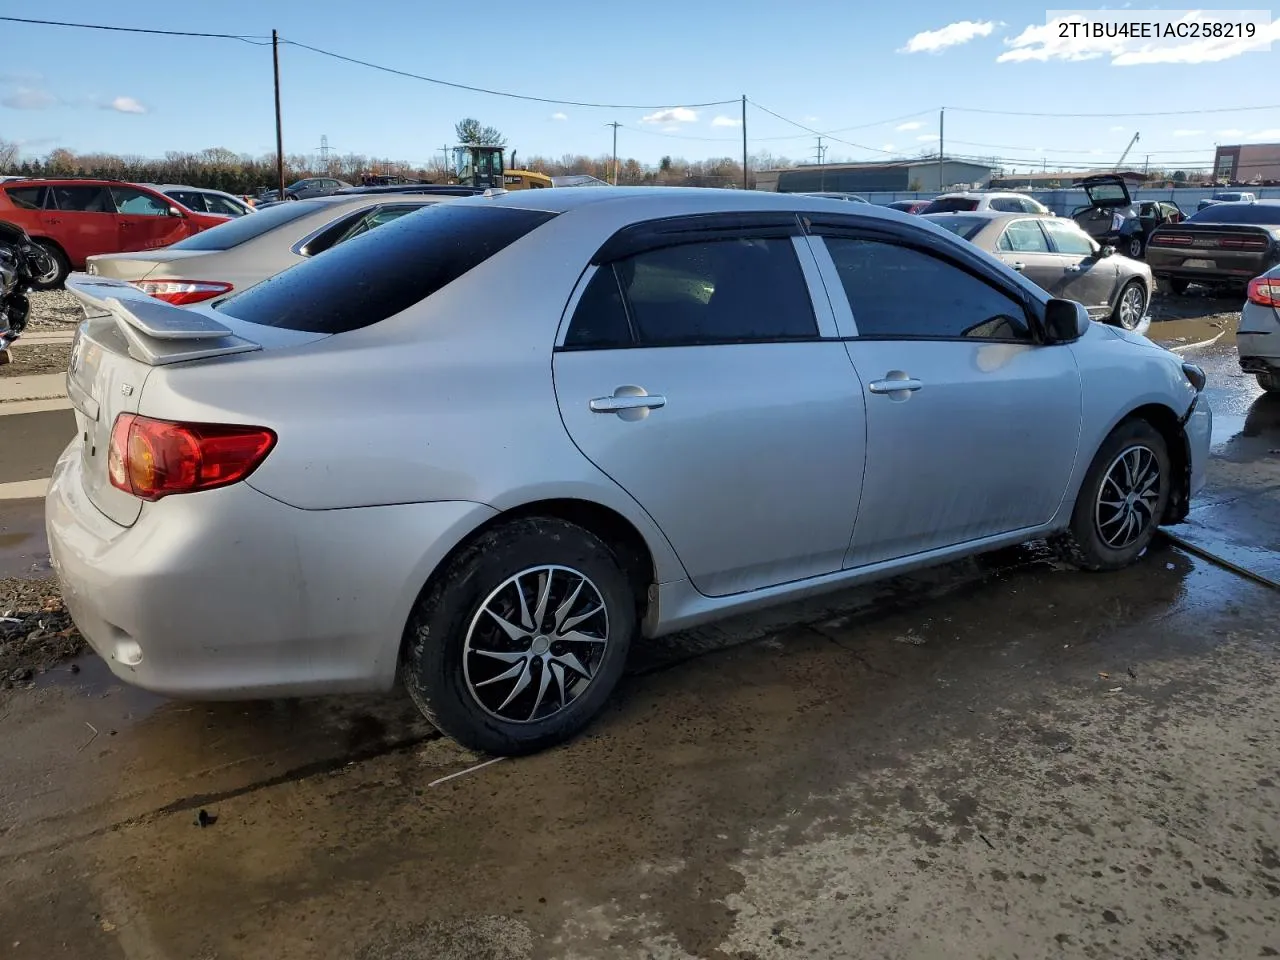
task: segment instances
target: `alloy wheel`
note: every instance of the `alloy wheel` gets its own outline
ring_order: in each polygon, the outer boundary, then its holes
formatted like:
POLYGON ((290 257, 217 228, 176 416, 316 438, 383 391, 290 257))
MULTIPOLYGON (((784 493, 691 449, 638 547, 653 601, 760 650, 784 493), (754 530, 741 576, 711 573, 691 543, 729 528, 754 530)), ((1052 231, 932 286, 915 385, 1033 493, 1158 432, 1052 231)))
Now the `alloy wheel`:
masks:
POLYGON ((1162 480, 1159 461, 1155 453, 1145 445, 1137 444, 1124 449, 1112 462, 1103 476, 1095 507, 1095 523, 1099 537, 1106 546, 1115 550, 1122 550, 1136 542, 1157 520, 1155 510, 1160 498, 1162 480))
POLYGON ((523 570, 503 582, 487 596, 472 619, 465 640, 463 662, 466 685, 475 703, 492 716, 506 723, 542 722, 570 706, 590 685, 603 660, 610 636, 608 614, 601 592, 591 580, 575 569, 557 565, 543 565, 523 570))
POLYGON ((1141 321, 1145 303, 1145 298, 1142 290, 1135 284, 1131 284, 1123 291, 1120 303, 1118 317, 1121 326, 1126 329, 1131 330, 1135 329, 1141 321))

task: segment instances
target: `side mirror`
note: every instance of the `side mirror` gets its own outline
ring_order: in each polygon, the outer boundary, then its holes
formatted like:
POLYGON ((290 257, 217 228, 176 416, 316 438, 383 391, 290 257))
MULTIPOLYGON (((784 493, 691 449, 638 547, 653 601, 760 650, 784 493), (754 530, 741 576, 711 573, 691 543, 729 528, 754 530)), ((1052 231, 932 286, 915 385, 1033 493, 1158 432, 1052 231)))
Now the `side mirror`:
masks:
POLYGON ((176 206, 170 206, 168 210, 168 215, 171 217, 182 218, 185 216, 181 209, 176 206))
POLYGON ((1101 247, 1098 255, 1102 258, 1110 257, 1116 253, 1116 248, 1113 246, 1105 245, 1101 247))
POLYGON ((1081 304, 1074 301, 1061 299, 1050 299, 1044 308, 1044 333, 1046 343, 1052 344, 1073 342, 1083 336, 1087 331, 1090 321, 1086 308, 1081 304))

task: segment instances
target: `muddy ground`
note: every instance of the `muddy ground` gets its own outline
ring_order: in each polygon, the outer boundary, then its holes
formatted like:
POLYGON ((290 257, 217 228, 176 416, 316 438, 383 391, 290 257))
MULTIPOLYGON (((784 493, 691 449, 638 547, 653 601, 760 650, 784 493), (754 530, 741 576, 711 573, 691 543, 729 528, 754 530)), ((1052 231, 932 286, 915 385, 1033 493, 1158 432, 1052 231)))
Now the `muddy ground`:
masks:
POLYGON ((0 689, 31 682, 47 669, 84 652, 86 644, 64 607, 56 579, 45 578, 40 580, 0 579, 0 689))
POLYGON ((0 377, 15 377, 65 373, 69 364, 71 348, 71 343, 26 343, 21 340, 9 350, 10 359, 8 363, 0 364, 0 377))

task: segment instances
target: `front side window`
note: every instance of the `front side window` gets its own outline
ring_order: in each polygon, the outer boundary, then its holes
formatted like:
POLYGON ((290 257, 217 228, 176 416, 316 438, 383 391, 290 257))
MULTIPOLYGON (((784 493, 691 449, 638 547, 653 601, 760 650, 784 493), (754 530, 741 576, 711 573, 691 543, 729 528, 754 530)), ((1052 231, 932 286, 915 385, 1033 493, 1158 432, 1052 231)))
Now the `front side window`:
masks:
POLYGON ((850 304, 859 337, 890 339, 981 339, 1027 341, 1031 339, 1024 308, 1014 297, 955 265, 922 250, 878 240, 830 237, 825 240, 850 304))
POLYGON ((165 198, 130 187, 112 185, 110 189, 115 205, 116 212, 125 215, 156 216, 168 216, 170 206, 165 198))
POLYGON ((682 244, 639 253, 613 265, 639 344, 648 346, 805 339, 817 336, 817 327, 808 288, 791 239, 729 239, 682 244))
POLYGON ((168 194, 169 197, 189 209, 196 212, 206 212, 206 206, 202 194, 192 191, 175 191, 168 194))
POLYGON ((1038 223, 1033 220, 1017 220, 1008 225, 998 241, 997 247, 1001 252, 1038 253, 1050 253, 1048 243, 1038 223))
POLYGON ((1091 256, 1095 252, 1093 242, 1086 233, 1073 224, 1054 220, 1046 220, 1043 225, 1053 242, 1055 250, 1059 253, 1077 256, 1091 256))
POLYGON ((71 186, 55 186, 51 188, 52 201, 57 210, 73 212, 114 213, 115 208, 105 187, 85 185, 73 185, 71 186))
POLYGON ((235 203, 231 199, 214 194, 202 194, 202 199, 208 212, 215 214, 236 217, 243 215, 248 212, 244 206, 235 203))

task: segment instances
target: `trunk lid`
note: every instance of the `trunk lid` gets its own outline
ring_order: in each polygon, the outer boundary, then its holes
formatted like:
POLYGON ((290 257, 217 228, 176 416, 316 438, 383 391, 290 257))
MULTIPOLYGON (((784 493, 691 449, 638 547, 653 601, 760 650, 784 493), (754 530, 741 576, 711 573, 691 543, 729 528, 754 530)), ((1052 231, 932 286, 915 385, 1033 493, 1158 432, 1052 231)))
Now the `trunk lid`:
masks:
POLYGON ((86 272, 91 275, 131 281, 144 279, 178 261, 186 261, 208 255, 209 251, 160 249, 159 250, 117 254, 103 254, 90 256, 86 260, 86 272))
POLYGON ((153 298, 123 281, 73 273, 65 287, 84 304, 86 318, 77 331, 67 375, 67 393, 75 412, 79 438, 83 446, 81 461, 82 481, 88 498, 105 516, 126 527, 136 522, 144 502, 110 484, 108 461, 113 424, 121 413, 138 413, 144 387, 154 370, 200 361, 214 361, 221 357, 310 342, 326 336, 250 324, 197 307, 178 307, 153 298))
POLYGON ((1123 178, 1114 175, 1101 175, 1084 178, 1078 182, 1083 189, 1092 207, 1105 209, 1130 207, 1133 199, 1123 178))

